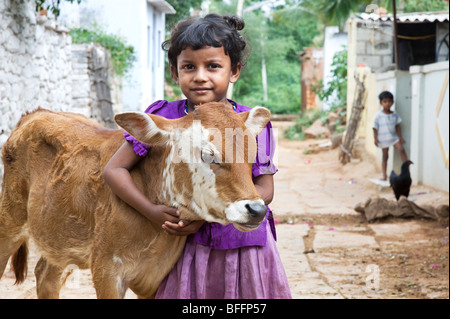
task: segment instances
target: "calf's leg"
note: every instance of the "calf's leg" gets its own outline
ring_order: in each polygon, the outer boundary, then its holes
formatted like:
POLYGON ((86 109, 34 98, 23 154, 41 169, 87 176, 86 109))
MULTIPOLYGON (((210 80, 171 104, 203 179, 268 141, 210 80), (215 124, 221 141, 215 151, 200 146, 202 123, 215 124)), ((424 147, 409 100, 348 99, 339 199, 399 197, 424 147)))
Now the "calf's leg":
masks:
POLYGON ((9 258, 13 255, 12 263, 16 278, 16 283, 21 283, 25 279, 27 270, 27 251, 26 244, 22 242, 17 242, 7 237, 3 237, 4 234, 0 236, 0 279, 2 277, 7 265, 9 258))
POLYGON ((93 258, 91 268, 94 286, 96 290, 97 297, 101 299, 123 299, 128 288, 128 283, 124 280, 123 271, 123 266, 120 262, 114 261, 106 261, 97 257, 98 258, 93 258))
POLYGON ((16 283, 20 283, 25 279, 27 271, 27 259, 28 251, 26 241, 26 236, 23 227, 24 222, 22 217, 23 213, 12 208, 11 205, 2 205, 0 208, 0 278, 1 278, 7 265, 9 258, 13 255, 12 263, 16 278, 16 283))
POLYGON ((58 299, 61 286, 61 276, 63 272, 63 269, 57 266, 51 264, 43 257, 41 257, 38 262, 35 269, 37 296, 40 299, 58 299))

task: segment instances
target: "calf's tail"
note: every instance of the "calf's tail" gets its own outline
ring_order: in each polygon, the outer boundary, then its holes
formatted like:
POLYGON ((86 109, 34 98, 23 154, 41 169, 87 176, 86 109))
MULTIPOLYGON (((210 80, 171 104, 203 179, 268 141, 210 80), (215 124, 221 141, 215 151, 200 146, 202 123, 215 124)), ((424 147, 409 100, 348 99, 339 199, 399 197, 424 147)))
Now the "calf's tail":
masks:
POLYGON ((15 284, 21 284, 25 279, 27 274, 28 266, 27 268, 27 263, 28 251, 27 242, 23 242, 19 248, 14 254, 11 261, 13 270, 16 278, 15 284))

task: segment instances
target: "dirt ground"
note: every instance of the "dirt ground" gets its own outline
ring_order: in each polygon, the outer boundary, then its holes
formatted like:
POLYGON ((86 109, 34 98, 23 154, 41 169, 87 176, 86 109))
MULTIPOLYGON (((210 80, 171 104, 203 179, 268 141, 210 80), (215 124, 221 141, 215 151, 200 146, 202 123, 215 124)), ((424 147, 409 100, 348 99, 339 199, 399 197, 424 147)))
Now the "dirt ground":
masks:
MULTIPOLYGON (((318 140, 290 141, 282 139, 279 135, 276 161, 279 171, 275 176, 275 197, 271 207, 277 222, 278 247, 288 278, 293 298, 359 298, 363 299, 420 298, 426 299, 449 298, 449 267, 448 220, 390 219, 369 223, 353 209, 358 202, 364 202, 367 198, 381 197, 391 200, 395 199, 389 187, 382 188, 370 182, 368 178, 378 178, 380 174, 375 163, 370 158, 354 159, 343 167, 338 161, 338 149, 321 151, 317 153, 307 153, 311 145, 323 142, 318 140)), ((27 278, 23 284, 15 286, 13 273, 8 268, 0 282, 0 298, 27 299, 36 299, 34 267, 40 255, 31 244, 27 278)), ((73 268, 61 291, 61 298, 96 298, 89 271, 73 268)), ((449 194, 426 186, 413 185, 409 199, 420 205, 426 204, 436 206, 449 203, 449 194)), ((287 123, 274 123, 274 127, 285 128, 287 123)), ((126 298, 136 298, 134 294, 128 290, 126 298)))
MULTIPOLYGON (((323 144, 326 140, 289 141, 279 138, 278 143, 278 166, 280 170, 275 176, 276 194, 271 206, 279 223, 277 227, 279 248, 294 298, 360 298, 364 299, 419 298, 424 299, 449 298, 449 267, 448 218, 438 220, 390 218, 369 223, 362 215, 353 210, 357 203, 364 203, 366 199, 379 197, 395 201, 391 187, 381 187, 368 180, 380 178, 381 173, 376 162, 361 152, 360 157, 343 166, 338 161, 338 148, 314 153, 308 152, 314 145, 323 144), (292 257, 293 248, 299 253, 292 257)), ((413 185, 408 199, 420 206, 430 205, 434 207, 449 204, 449 193, 421 185, 413 185)))

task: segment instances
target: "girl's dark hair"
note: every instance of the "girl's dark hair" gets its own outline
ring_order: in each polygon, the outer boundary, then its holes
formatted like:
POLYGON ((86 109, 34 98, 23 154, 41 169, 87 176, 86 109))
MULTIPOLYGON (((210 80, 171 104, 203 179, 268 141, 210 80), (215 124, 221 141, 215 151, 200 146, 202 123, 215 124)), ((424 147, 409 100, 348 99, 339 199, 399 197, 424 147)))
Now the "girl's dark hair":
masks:
POLYGON ((380 93, 378 97, 380 101, 380 104, 383 99, 391 99, 393 100, 394 98, 393 94, 391 92, 387 91, 384 91, 380 93))
POLYGON ((244 21, 240 18, 235 16, 221 16, 217 14, 209 14, 202 18, 200 17, 191 18, 179 22, 172 31, 170 38, 162 43, 162 49, 168 51, 169 62, 172 66, 177 67, 177 58, 181 51, 189 47, 196 51, 206 46, 216 47, 224 47, 225 54, 230 56, 231 66, 234 69, 240 62, 243 67, 245 64, 245 49, 247 44, 244 38, 240 35, 239 31, 243 29, 245 25, 244 21))

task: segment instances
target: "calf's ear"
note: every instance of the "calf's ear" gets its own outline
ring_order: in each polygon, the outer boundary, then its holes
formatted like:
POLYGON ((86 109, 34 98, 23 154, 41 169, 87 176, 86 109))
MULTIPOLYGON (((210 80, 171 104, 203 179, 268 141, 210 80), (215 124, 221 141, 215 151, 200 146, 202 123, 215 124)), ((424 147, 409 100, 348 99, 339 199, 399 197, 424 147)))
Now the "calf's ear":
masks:
POLYGON ((157 115, 140 112, 123 112, 115 115, 114 119, 116 123, 139 141, 149 145, 162 145, 169 141, 171 134, 171 130, 172 126, 170 120, 157 115))
POLYGON ((263 107, 257 106, 246 112, 239 113, 247 129, 256 137, 262 130, 266 126, 270 119, 271 114, 269 110, 263 107))

